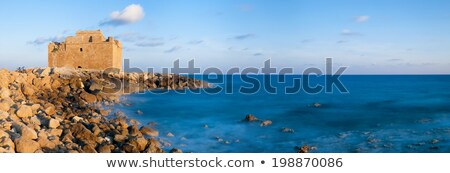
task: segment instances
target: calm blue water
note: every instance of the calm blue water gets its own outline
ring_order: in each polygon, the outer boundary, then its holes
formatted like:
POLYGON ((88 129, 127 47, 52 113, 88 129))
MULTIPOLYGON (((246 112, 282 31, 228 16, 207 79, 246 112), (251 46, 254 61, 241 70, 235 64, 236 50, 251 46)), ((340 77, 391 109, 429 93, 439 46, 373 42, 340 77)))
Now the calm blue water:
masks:
MULTIPOLYGON (((172 91, 165 94, 159 94, 151 93, 130 95, 125 98, 130 105, 115 107, 126 113, 131 118, 138 120, 144 125, 150 122, 157 122, 155 127, 160 133, 160 140, 166 142, 166 150, 176 147, 188 152, 295 152, 295 146, 307 145, 318 147, 314 152, 450 152, 450 75, 354 75, 341 76, 342 82, 350 92, 345 94, 337 92, 331 94, 323 92, 316 94, 309 94, 302 92, 295 94, 284 94, 281 89, 278 94, 270 94, 262 90, 254 94, 242 94, 238 92, 227 94, 223 92, 212 95, 204 93, 196 94, 189 92, 182 94, 172 91), (258 123, 245 123, 241 121, 248 114, 252 114, 260 119, 273 121, 273 125, 266 127, 260 127, 258 123), (296 133, 283 133, 279 130, 285 127, 293 129, 296 133), (315 108, 310 105, 317 102, 321 103, 323 107, 315 108), (174 133, 175 137, 165 137, 168 132, 174 133), (145 115, 135 114, 136 110, 141 110, 145 115), (206 123, 209 128, 203 128, 206 123)), ((239 76, 233 76, 232 85, 216 84, 225 87, 232 88, 236 91, 242 86, 250 86, 241 81, 239 76)), ((292 85, 292 81, 287 83, 272 83, 279 88, 292 85)), ((323 84, 323 78, 315 78, 310 85, 323 84)), ((261 82, 264 76, 256 76, 261 82)), ((288 82, 291 78, 300 76, 287 76, 288 82)))

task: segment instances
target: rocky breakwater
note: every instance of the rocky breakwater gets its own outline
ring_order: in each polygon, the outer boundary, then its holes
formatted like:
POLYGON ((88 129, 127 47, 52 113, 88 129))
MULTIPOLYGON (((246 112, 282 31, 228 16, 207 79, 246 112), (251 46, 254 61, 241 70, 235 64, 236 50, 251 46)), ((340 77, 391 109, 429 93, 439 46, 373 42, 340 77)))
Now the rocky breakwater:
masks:
POLYGON ((131 73, 104 73, 100 71, 95 71, 61 68, 47 68, 43 69, 25 69, 18 71, 9 71, 5 69, 0 70, 0 152, 22 153, 57 152, 65 153, 126 152, 165 152, 160 148, 160 144, 155 138, 155 133, 149 133, 149 127, 139 127, 138 122, 129 119, 120 112, 113 113, 108 110, 108 106, 120 103, 120 96, 125 93, 129 93, 149 89, 193 89, 207 87, 207 83, 182 76, 169 74, 131 73))

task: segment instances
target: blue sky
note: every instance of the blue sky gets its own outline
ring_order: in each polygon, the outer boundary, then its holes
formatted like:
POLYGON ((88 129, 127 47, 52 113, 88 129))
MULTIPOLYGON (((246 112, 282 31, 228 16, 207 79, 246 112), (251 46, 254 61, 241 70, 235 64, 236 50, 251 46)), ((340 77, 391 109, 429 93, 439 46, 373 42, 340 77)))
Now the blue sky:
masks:
POLYGON ((326 57, 332 57, 335 65, 348 66, 347 74, 387 74, 450 73, 450 1, 434 0, 342 0, 338 1, 322 0, 251 0, 247 1, 229 0, 156 0, 140 1, 136 0, 94 1, 83 0, 73 1, 52 0, 42 1, 1 1, 0 6, 1 35, 0 52, 1 68, 15 69, 20 66, 37 67, 47 65, 47 45, 49 41, 62 40, 65 36, 74 35, 77 30, 90 30, 101 29, 106 36, 111 35, 122 41, 124 46, 123 57, 131 60, 131 65, 143 68, 152 67, 171 67, 174 60, 180 59, 182 65, 187 65, 188 60, 195 59, 198 67, 217 67, 225 70, 234 67, 261 67, 264 61, 270 58, 274 67, 294 67, 298 73, 307 67, 324 67, 326 57))

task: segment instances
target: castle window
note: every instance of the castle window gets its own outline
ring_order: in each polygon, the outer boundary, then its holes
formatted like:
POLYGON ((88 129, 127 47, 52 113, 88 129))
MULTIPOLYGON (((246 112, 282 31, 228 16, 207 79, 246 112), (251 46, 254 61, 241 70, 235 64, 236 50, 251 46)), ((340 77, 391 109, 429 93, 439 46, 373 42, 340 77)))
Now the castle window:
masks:
POLYGON ((79 66, 77 67, 80 69, 83 67, 79 66))
POLYGON ((83 48, 80 48, 80 52, 83 52, 83 48))
POLYGON ((93 42, 93 37, 91 36, 90 35, 89 42, 93 42))

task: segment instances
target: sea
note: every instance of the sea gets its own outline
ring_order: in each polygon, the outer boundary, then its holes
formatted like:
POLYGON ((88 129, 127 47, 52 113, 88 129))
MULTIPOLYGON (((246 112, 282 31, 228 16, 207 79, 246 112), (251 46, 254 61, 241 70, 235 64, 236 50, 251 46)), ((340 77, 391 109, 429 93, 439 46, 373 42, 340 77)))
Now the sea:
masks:
MULTIPOLYGON (((295 153, 299 147, 308 145, 313 153, 450 153, 450 75, 343 75, 338 78, 347 91, 339 90, 338 86, 332 86, 333 91, 308 92, 301 88, 298 92, 286 92, 285 88, 292 88, 298 78, 303 84, 306 76, 296 75, 278 76, 253 75, 251 79, 236 75, 206 76, 198 75, 193 77, 210 82, 214 88, 208 89, 174 91, 156 90, 124 96, 125 104, 115 106, 116 110, 122 111, 130 118, 138 120, 143 125, 147 125, 159 131, 158 138, 167 152, 176 147, 184 152, 203 153, 295 153), (261 121, 249 122, 243 121, 247 114, 252 114, 260 120, 270 120, 273 124, 261 127, 261 121), (276 92, 264 88, 268 83, 275 88, 276 92), (241 92, 243 88, 253 88, 250 92, 241 92), (282 132, 284 128, 290 129, 289 132, 282 132)), ((323 77, 309 77, 308 87, 325 86, 327 78, 323 77)))

